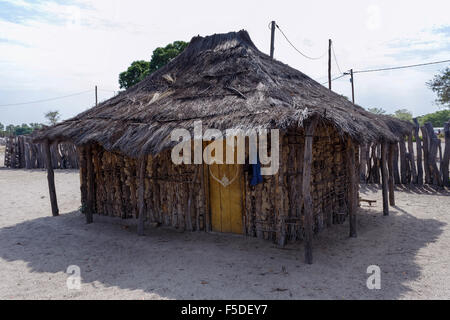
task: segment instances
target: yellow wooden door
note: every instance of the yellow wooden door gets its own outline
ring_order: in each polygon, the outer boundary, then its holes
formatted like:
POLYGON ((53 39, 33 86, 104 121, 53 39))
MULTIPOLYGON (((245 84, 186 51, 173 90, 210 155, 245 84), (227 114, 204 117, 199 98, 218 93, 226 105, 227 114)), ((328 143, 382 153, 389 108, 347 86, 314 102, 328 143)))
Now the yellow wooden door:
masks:
MULTIPOLYGON (((243 229, 242 215, 243 209, 243 201, 242 197, 243 193, 243 166, 238 164, 213 164, 209 166, 209 174, 211 219, 212 227, 213 231, 226 233, 243 234, 243 229)), ((227 155, 224 147, 224 157, 227 155)))

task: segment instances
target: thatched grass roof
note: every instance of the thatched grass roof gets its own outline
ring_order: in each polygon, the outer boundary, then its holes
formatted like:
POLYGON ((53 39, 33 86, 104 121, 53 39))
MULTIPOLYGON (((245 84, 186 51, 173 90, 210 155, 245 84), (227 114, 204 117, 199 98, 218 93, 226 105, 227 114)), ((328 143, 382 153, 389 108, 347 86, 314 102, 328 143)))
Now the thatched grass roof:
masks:
POLYGON ((57 125, 41 131, 36 135, 36 140, 69 140, 78 145, 96 142, 108 150, 121 152, 132 157, 148 154, 156 154, 172 145, 170 138, 171 131, 176 128, 186 128, 192 131, 194 121, 203 120, 203 128, 233 129, 279 128, 302 127, 309 118, 316 116, 323 122, 333 125, 343 135, 350 135, 355 141, 362 142, 379 140, 396 141, 397 137, 380 116, 376 116, 353 104, 343 97, 329 90, 299 71, 271 58, 257 49, 246 31, 240 31, 203 37, 194 37, 185 51, 176 58, 138 84, 101 104, 57 125))

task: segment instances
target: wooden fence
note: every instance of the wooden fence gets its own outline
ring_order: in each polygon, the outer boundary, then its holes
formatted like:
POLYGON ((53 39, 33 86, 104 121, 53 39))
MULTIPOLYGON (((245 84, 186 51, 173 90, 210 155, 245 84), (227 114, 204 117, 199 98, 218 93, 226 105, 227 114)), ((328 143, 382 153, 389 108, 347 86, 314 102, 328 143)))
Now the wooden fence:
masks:
MULTIPOLYGON (((46 159, 44 145, 33 143, 31 136, 18 136, 16 137, 7 137, 6 140, 5 157, 4 166, 11 168, 18 168, 35 169, 46 168, 46 159)), ((56 169, 78 169, 79 165, 77 151, 75 145, 68 143, 61 143, 51 145, 51 153, 53 168, 56 169)))
MULTIPOLYGON (((442 146, 442 141, 435 133, 431 123, 427 123, 420 128, 416 118, 413 132, 407 135, 401 136, 399 143, 390 145, 388 164, 389 170, 392 170, 392 176, 395 184, 415 184, 419 185, 428 184, 438 186, 446 186, 450 187, 449 174, 450 146, 450 120, 445 124, 444 131, 444 149, 442 146), (414 139, 416 143, 414 148, 414 139), (422 137, 419 134, 421 131, 422 137)), ((381 171, 382 165, 381 144, 371 144, 367 145, 362 145, 360 149, 360 179, 361 183, 381 183, 382 177, 381 171)))

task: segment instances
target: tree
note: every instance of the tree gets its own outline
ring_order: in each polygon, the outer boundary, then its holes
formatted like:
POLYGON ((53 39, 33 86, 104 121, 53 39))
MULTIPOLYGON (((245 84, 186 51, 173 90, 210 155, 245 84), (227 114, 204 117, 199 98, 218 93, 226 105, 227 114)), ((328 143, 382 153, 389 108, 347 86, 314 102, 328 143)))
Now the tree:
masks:
POLYGON ((12 136, 14 133, 15 129, 14 125, 9 124, 11 125, 6 126, 6 131, 8 135, 12 136))
POLYGON ((446 108, 450 108, 450 67, 447 67, 445 70, 441 71, 441 73, 437 75, 430 81, 426 83, 431 90, 437 94, 436 103, 446 108))
POLYGON ((386 111, 385 110, 381 108, 374 107, 372 108, 368 108, 367 110, 372 113, 377 114, 386 114, 386 111))
POLYGON ((412 122, 413 116, 411 112, 409 110, 405 109, 400 109, 396 111, 395 112, 392 116, 398 119, 412 122))
POLYGON ((31 134, 33 132, 33 128, 32 128, 26 124, 22 124, 21 126, 15 126, 14 130, 14 134, 15 136, 26 135, 31 134))
POLYGON ((59 111, 50 111, 45 114, 45 118, 47 119, 49 124, 51 125, 55 125, 59 121, 60 117, 59 111))
POLYGON ((163 48, 159 47, 154 50, 152 56, 150 63, 150 74, 167 64, 171 60, 180 54, 187 47, 188 43, 181 41, 176 41, 170 44, 163 48))
POLYGON ((149 75, 165 65, 182 52, 187 47, 188 43, 181 41, 176 41, 164 47, 156 48, 153 52, 150 62, 142 60, 138 61, 134 61, 128 69, 119 75, 119 84, 121 89, 127 89, 141 81, 149 75))
POLYGON ((119 75, 119 82, 120 88, 124 88, 127 89, 141 81, 149 74, 150 70, 150 62, 142 61, 134 61, 128 69, 119 75))
POLYGON ((443 127, 445 122, 449 121, 450 119, 450 109, 448 110, 443 110, 428 114, 421 117, 419 117, 419 123, 422 127, 426 122, 431 122, 434 128, 435 127, 443 127))

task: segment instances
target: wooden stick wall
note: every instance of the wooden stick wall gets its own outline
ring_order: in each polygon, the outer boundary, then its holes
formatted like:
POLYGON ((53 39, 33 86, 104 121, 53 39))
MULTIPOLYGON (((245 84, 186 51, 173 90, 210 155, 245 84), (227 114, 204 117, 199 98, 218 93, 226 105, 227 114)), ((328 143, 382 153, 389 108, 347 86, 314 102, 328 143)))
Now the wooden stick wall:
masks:
MULTIPOLYGON (((392 154, 389 155, 389 176, 391 175, 395 184, 408 184, 423 185, 424 183, 436 186, 446 186, 450 187, 449 174, 450 144, 450 121, 445 124, 444 133, 445 138, 443 149, 442 142, 435 133, 431 123, 427 123, 421 128, 416 120, 415 127, 409 134, 401 136, 399 142, 388 147, 392 154), (416 143, 416 148, 414 148, 413 138, 416 143)), ((381 183, 382 169, 381 143, 373 143, 361 146, 360 161, 360 183, 381 183)))
MULTIPOLYGON (((87 152, 92 153, 94 183, 93 188, 93 206, 96 214, 126 219, 130 218, 191 231, 210 230, 209 181, 207 166, 189 165, 173 165, 170 156, 170 150, 153 157, 147 156, 143 173, 143 197, 145 204, 140 206, 140 165, 144 159, 132 159, 117 153, 108 152, 98 145, 79 148, 81 169, 80 174, 82 201, 82 207, 89 208, 88 194, 90 189, 86 162, 88 161, 87 152), (143 211, 145 217, 138 218, 143 211)), ((255 186, 250 186, 250 174, 248 166, 244 166, 243 213, 243 224, 244 234, 270 240, 282 245, 287 241, 305 238, 304 201, 302 190, 305 137, 303 131, 288 131, 281 136, 280 157, 280 169, 276 175, 264 177, 264 182, 255 186)), ((317 233, 325 227, 344 222, 351 204, 349 198, 348 187, 350 182, 346 162, 347 143, 334 129, 319 124, 314 133, 312 148, 311 179, 310 187, 312 215, 312 232, 317 233)), ((354 146, 356 169, 358 162, 358 148, 354 146)))
MULTIPOLYGON (((13 168, 39 169, 46 168, 46 154, 44 144, 39 144, 33 143, 31 137, 27 136, 19 136, 15 137, 6 137, 5 159, 4 164, 6 167, 13 168)), ((53 169, 78 169, 79 167, 77 151, 75 146, 70 143, 62 143, 58 144, 52 144, 50 147, 50 152, 52 159, 52 163, 53 169)))

